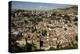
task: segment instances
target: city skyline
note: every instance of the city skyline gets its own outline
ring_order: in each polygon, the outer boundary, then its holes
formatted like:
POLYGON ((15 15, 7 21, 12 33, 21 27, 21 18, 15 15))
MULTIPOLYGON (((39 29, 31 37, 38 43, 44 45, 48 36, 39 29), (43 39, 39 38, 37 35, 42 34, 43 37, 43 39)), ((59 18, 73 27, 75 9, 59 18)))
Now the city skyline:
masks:
POLYGON ((48 10, 52 9, 61 8, 72 7, 74 5, 63 4, 59 4, 49 3, 45 3, 33 2, 24 2, 12 1, 11 5, 12 3, 12 9, 18 9, 31 10, 48 10))

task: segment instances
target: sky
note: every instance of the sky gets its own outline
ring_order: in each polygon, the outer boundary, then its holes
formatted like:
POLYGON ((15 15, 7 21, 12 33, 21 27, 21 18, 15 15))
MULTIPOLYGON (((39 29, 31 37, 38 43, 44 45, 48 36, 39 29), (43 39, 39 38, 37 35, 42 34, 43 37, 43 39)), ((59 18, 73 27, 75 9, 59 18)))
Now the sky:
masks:
POLYGON ((12 9, 19 9, 32 10, 36 10, 34 9, 39 10, 47 10, 52 9, 61 8, 70 7, 74 5, 61 4, 49 3, 44 3, 32 2, 24 2, 16 1, 12 1, 11 6, 12 4, 12 9))

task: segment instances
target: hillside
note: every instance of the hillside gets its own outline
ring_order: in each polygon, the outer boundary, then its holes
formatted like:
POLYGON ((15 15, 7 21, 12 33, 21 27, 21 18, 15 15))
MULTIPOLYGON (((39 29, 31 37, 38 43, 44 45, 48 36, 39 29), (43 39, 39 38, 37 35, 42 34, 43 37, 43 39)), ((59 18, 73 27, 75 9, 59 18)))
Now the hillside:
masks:
POLYGON ((11 45, 9 46, 11 46, 11 50, 12 52, 27 51, 36 51, 51 50, 66 49, 74 49, 78 48, 78 39, 77 41, 78 37, 78 7, 76 6, 72 6, 74 7, 62 8, 54 9, 46 11, 34 10, 19 10, 11 11, 11 37, 10 35, 11 39, 10 41, 11 45))

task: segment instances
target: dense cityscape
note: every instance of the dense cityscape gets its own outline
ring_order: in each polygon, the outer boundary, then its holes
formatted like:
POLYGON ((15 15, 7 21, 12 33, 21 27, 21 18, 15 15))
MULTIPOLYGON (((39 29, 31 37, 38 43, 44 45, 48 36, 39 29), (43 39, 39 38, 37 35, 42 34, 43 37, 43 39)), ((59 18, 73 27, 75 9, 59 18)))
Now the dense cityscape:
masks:
POLYGON ((11 10, 11 32, 10 41, 10 45, 11 49, 10 47, 11 52, 26 52, 41 51, 57 50, 66 49, 77 49, 78 47, 78 7, 76 6, 71 6, 73 7, 61 8, 54 9, 48 10, 25 10, 19 9, 11 10))

